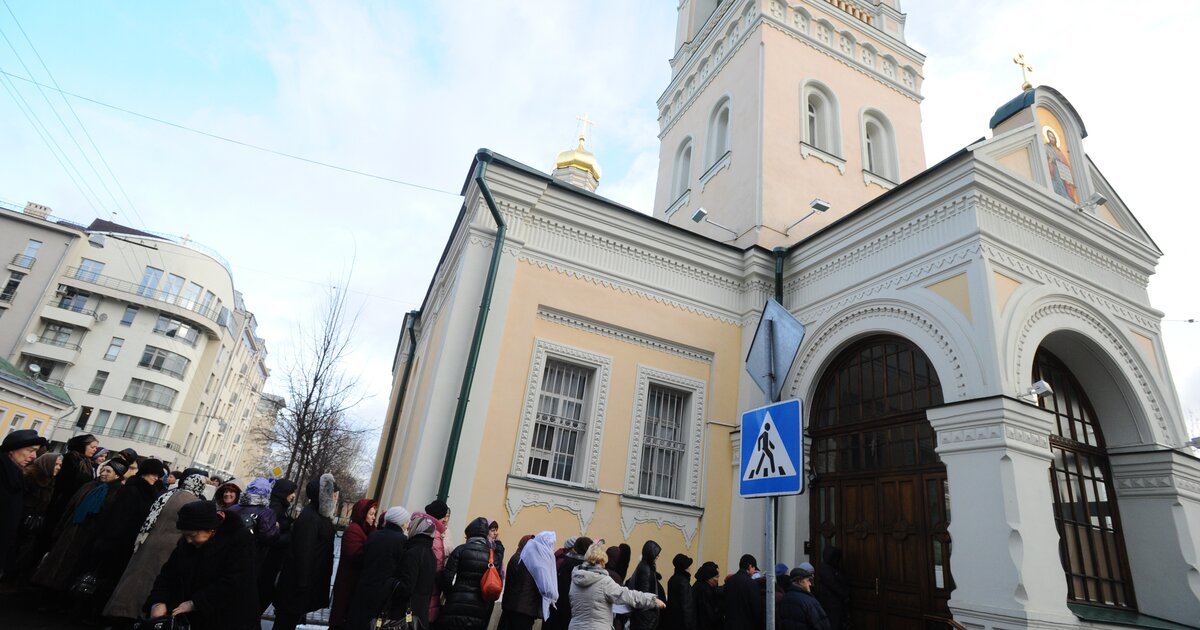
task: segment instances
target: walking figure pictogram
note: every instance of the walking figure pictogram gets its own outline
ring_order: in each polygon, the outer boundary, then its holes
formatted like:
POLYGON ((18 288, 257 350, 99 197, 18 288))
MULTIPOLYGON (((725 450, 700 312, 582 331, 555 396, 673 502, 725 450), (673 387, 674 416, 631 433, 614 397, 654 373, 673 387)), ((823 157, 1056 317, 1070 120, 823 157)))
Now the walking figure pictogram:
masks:
POLYGON ((757 476, 761 472, 766 473, 763 469, 764 459, 770 459, 770 473, 774 474, 776 470, 775 458, 773 451, 776 446, 770 439, 771 428, 770 421, 764 423, 763 431, 759 436, 757 441, 756 448, 761 454, 758 462, 753 470, 750 474, 750 478, 757 476))

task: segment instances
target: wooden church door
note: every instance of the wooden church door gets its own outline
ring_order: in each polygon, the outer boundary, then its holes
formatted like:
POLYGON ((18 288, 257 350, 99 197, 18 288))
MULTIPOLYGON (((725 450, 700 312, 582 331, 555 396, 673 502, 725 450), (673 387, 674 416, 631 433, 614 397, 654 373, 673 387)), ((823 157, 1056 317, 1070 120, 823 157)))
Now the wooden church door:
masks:
MULTIPOLYGON (((823 378, 817 392, 810 425, 814 465, 812 529, 818 561, 827 547, 836 546, 843 550, 843 567, 851 586, 850 606, 855 628, 924 629, 926 615, 949 617, 947 603, 952 586, 949 574, 949 508, 945 469, 934 451, 934 436, 923 410, 943 401, 939 382, 925 355, 909 342, 893 337, 874 337, 859 342, 842 353, 823 378)), ((818 584, 822 576, 821 564, 816 563, 818 584)))

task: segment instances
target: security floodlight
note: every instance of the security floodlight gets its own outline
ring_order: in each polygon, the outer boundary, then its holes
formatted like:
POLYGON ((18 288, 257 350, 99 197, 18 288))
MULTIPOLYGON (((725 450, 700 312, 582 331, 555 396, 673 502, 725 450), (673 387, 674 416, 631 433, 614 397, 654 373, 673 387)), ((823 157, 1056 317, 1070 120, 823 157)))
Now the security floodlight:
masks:
POLYGON ((92 246, 99 248, 103 248, 105 245, 105 235, 97 233, 93 233, 88 236, 87 242, 92 246))
POLYGON ((691 216, 691 220, 698 223, 703 221, 706 217, 708 213, 707 210, 702 207, 700 207, 695 210, 691 216))
POLYGON ((707 218, 708 212, 705 208, 699 207, 692 213, 691 218, 692 221, 698 223, 704 222, 713 225, 730 233, 736 238, 740 236, 740 234, 734 230, 728 227, 707 218))
POLYGON ((810 203, 810 208, 815 212, 824 212, 829 210, 831 206, 829 202, 818 198, 814 198, 810 203))
POLYGON ((1196 437, 1193 437, 1184 444, 1187 446, 1189 446, 1194 449, 1200 449, 1200 436, 1196 437))
POLYGON ((1108 202, 1107 198, 1102 194, 1098 192, 1094 192, 1087 200, 1086 204, 1093 207, 1106 205, 1108 202))

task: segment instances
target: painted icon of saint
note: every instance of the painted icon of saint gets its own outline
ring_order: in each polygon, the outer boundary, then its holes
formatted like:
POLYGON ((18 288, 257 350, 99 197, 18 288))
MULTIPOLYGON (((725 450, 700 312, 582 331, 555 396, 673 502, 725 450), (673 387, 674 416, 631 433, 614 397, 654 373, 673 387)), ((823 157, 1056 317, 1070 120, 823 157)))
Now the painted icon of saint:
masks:
POLYGON ((1056 134, 1048 125, 1042 128, 1047 152, 1047 157, 1051 183, 1055 192, 1075 203, 1079 202, 1078 195, 1069 160, 1060 145, 1060 141, 1056 134))

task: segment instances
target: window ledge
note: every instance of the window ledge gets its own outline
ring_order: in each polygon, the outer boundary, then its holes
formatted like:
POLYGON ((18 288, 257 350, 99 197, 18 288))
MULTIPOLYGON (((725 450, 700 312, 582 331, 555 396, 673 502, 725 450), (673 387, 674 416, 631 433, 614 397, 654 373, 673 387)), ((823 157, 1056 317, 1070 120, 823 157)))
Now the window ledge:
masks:
POLYGON ((722 170, 729 167, 731 162, 731 151, 726 151, 700 178, 701 191, 703 192, 708 182, 722 170))
POLYGON ((665 213, 665 218, 669 219, 675 212, 689 203, 690 199, 690 188, 682 193, 667 209, 665 213))
POLYGON ((544 506, 550 512, 557 508, 573 513, 579 520, 581 532, 586 532, 595 512, 596 505, 599 495, 598 491, 573 485, 545 480, 508 475, 506 505, 509 517, 509 525, 513 524, 519 512, 526 507, 538 505, 544 506))
POLYGON ((803 158, 813 157, 834 166, 838 169, 840 174, 845 174, 845 160, 802 141, 800 144, 800 151, 803 158))
POLYGON ((864 169, 862 172, 864 181, 864 185, 869 185, 873 183, 887 190, 890 190, 898 184, 880 175, 864 169))
POLYGON ((704 512, 703 508, 655 498, 634 496, 622 494, 619 499, 621 506, 621 518, 624 537, 628 539, 637 523, 654 523, 660 528, 665 524, 673 525, 682 532, 686 548, 690 547, 699 527, 699 521, 704 512))

